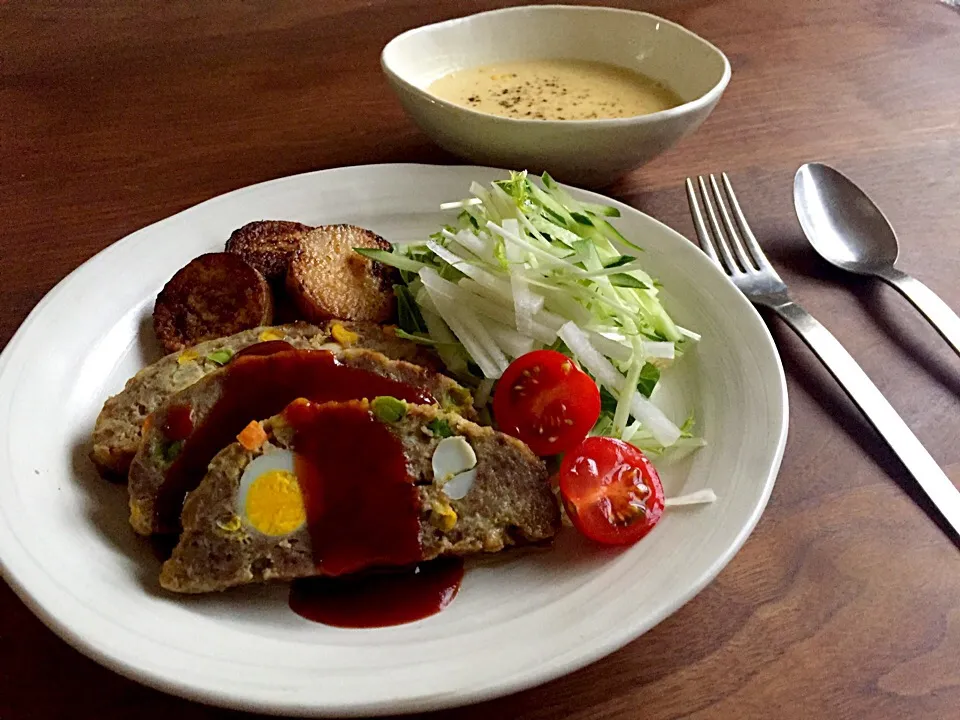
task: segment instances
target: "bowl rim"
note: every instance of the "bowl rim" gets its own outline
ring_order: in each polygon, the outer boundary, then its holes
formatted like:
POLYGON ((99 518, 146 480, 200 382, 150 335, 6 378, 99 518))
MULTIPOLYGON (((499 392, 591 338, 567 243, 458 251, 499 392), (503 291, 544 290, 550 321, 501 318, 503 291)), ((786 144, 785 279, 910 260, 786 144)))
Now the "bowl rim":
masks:
POLYGON ((380 54, 381 68, 388 78, 414 94, 435 104, 454 111, 493 121, 513 124, 517 126, 558 127, 606 127, 610 128, 652 123, 681 116, 715 104, 728 85, 732 74, 729 59, 717 46, 680 24, 651 13, 623 8, 551 4, 547 5, 525 5, 490 10, 419 26, 400 33, 387 42, 380 54), (651 113, 620 118, 561 120, 524 119, 506 117, 476 110, 445 100, 413 84, 391 67, 387 55, 391 48, 407 37, 431 29, 459 25, 484 16, 515 13, 521 11, 536 13, 547 11, 575 14, 613 13, 625 15, 649 17, 695 39, 716 53, 723 63, 723 71, 719 80, 706 92, 694 99, 683 103, 675 107, 651 113))

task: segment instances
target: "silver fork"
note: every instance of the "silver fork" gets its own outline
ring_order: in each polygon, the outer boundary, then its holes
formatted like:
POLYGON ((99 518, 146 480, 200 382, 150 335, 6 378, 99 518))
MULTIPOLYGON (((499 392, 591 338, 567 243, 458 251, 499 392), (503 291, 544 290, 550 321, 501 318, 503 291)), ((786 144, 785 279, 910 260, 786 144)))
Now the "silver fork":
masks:
POLYGON ((692 179, 685 180, 691 213, 701 247, 714 263, 726 273, 741 292, 756 305, 769 308, 787 323, 807 344, 898 457, 922 490, 930 499, 956 533, 960 536, 960 492, 853 358, 827 329, 790 298, 787 287, 767 259, 750 229, 726 173, 722 173, 723 192, 714 174, 709 176, 709 185, 702 176, 697 179, 709 223, 705 223, 692 179))

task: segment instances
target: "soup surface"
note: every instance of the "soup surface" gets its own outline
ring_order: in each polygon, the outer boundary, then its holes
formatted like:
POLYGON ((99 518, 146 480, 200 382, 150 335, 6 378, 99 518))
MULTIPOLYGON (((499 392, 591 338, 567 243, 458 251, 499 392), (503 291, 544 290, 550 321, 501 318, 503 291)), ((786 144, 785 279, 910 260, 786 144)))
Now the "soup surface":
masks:
POLYGON ((548 59, 505 63, 455 71, 434 81, 427 89, 436 97, 478 111, 510 118, 548 120, 580 120, 622 118, 653 113, 680 105, 684 102, 676 93, 651 78, 637 72, 605 63, 572 59, 548 59))

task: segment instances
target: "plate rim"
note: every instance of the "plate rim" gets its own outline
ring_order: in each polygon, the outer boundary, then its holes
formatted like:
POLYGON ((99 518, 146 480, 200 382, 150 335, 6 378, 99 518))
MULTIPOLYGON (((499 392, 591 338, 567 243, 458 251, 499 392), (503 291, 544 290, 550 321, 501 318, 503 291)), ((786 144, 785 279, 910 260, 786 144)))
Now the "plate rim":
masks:
MULTIPOLYGON (((251 712, 302 717, 338 717, 411 713, 463 706, 509 695, 550 682, 596 662, 629 644, 681 609, 717 577, 743 546, 755 528, 767 506, 781 466, 789 430, 789 399, 782 360, 770 330, 757 310, 747 298, 737 291, 742 309, 758 323, 765 344, 771 352, 777 373, 777 391, 780 397, 780 427, 772 462, 762 482, 762 492, 753 511, 726 550, 711 563, 698 582, 694 583, 674 602, 652 615, 649 627, 639 632, 631 631, 613 637, 546 669, 539 669, 477 689, 405 699, 389 706, 381 701, 321 706, 314 703, 287 703, 241 696, 211 688, 201 689, 181 683, 149 668, 139 667, 99 647, 92 639, 82 636, 31 593, 25 582, 11 570, 4 558, 4 547, 0 543, 0 576, 34 615, 67 644, 92 660, 126 678, 160 691, 203 704, 251 712)), ((427 163, 372 163, 322 169, 273 178, 215 195, 142 227, 114 241, 76 267, 47 292, 28 314, 0 354, 0 378, 4 374, 26 333, 47 305, 60 296, 87 266, 102 262, 141 233, 172 221, 184 214, 233 195, 299 178, 323 174, 410 168, 509 173, 506 169, 474 165, 442 165, 427 163)), ((563 184, 592 199, 640 214, 672 235, 690 243, 686 236, 654 217, 626 203, 596 192, 563 184)), ((11 531, 9 536, 18 544, 29 562, 36 564, 20 538, 11 531)), ((733 288, 733 283, 718 267, 714 271, 733 288)))

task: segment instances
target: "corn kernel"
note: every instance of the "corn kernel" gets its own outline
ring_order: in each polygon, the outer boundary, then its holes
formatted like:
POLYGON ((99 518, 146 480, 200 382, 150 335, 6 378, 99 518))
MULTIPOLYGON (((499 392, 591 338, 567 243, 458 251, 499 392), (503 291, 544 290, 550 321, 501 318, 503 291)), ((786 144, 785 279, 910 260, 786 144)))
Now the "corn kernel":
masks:
POLYGON ((434 499, 431 504, 432 510, 430 518, 431 524, 443 531, 450 531, 455 527, 458 517, 456 513, 451 506, 442 503, 434 499))
POLYGON ((192 350, 186 350, 177 357, 177 363, 181 366, 187 363, 195 360, 199 357, 197 353, 192 350))
POLYGON ((227 521, 216 520, 217 527, 227 532, 235 532, 239 530, 241 526, 241 520, 239 516, 234 515, 227 521))
POLYGON ((262 342, 276 341, 285 339, 285 336, 280 332, 272 328, 268 328, 259 335, 259 340, 262 342))
POLYGON ((334 323, 331 329, 331 334, 336 341, 345 347, 355 344, 359 338, 358 334, 349 330, 339 323, 334 323))

